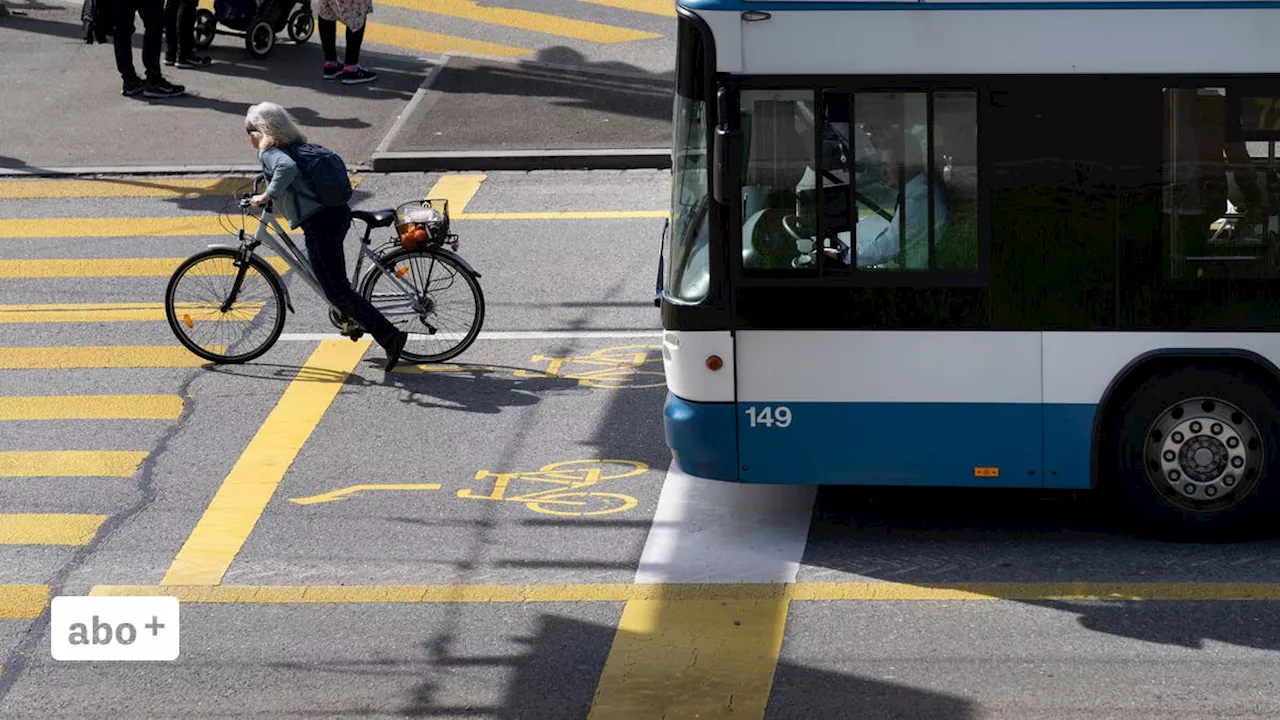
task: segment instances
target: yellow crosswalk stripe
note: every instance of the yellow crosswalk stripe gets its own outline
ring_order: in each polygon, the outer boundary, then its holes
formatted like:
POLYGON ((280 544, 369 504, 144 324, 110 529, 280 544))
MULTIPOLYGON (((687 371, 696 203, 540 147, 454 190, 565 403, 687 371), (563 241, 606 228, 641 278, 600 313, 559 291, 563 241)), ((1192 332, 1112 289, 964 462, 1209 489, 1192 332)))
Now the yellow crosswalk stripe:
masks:
POLYGON ((434 199, 443 198, 448 200, 448 208, 451 218, 456 218, 462 215, 486 178, 486 174, 452 174, 441 176, 425 195, 425 199, 434 199))
POLYGON ((148 453, 140 451, 94 451, 0 451, 0 477, 132 477, 148 453))
POLYGON ((96 419, 176 419, 181 416, 183 408, 183 397, 176 395, 133 395, 12 396, 0 398, 0 421, 65 420, 96 419))
POLYGON ((377 4, 446 16, 483 23, 603 44, 611 44, 657 38, 662 35, 604 24, 579 20, 536 12, 507 8, 482 6, 472 0, 377 0, 377 4))
MULTIPOLYGON (((38 259, 0 260, 0 279, 45 278, 126 277, 169 277, 186 258, 90 258, 80 259, 58 258, 36 258, 38 259)), ((265 260, 283 275, 290 267, 279 256, 266 256, 265 260)), ((231 273, 231 266, 227 264, 227 272, 231 273)))
MULTIPOLYGON (((189 216, 155 217, 58 218, 0 219, 0 237, 23 238, 82 237, 86 239, 112 237, 171 236, 206 236, 231 235, 215 213, 189 216)), ((250 221, 247 231, 255 231, 257 226, 250 221)))
MULTIPOLYGON (((160 321, 167 321, 163 303, 87 303, 81 304, 20 305, 0 305, 0 324, 15 323, 44 323, 160 321)), ((251 322, 266 303, 241 303, 228 312, 224 314, 216 303, 175 303, 175 309, 203 321, 230 321, 251 322)), ((203 272, 199 275, 208 275, 212 273, 203 272)))
MULTIPOLYGON (((0 199, 48 199, 71 198, 144 197, 173 198, 211 196, 230 196, 238 192, 250 192, 252 177, 246 177, 156 179, 118 178, 83 180, 41 180, 13 179, 0 181, 0 199)), ((353 187, 358 186, 363 178, 352 175, 350 179, 353 187)))
POLYGON ((520 57, 533 54, 533 50, 474 40, 470 39, 371 22, 366 22, 365 42, 373 44, 389 45, 428 54, 442 54, 452 52, 458 52, 497 57, 520 57))
POLYGON ((45 585, 25 585, 5 584, 0 586, 0 619, 35 619, 41 614, 50 597, 49 587, 45 585))
MULTIPOLYGON (((85 545, 91 542, 107 517, 102 515, 74 514, 40 514, 0 514, 0 545, 85 545)), ((32 599, 28 597, 25 601, 29 609, 32 599)))
MULTIPOLYGON (((27 369, 151 368, 175 368, 198 367, 209 363, 177 344, 170 346, 88 346, 14 347, 0 348, 0 370, 27 369)), ((209 349, 214 352, 222 352, 226 348, 215 345, 209 349)))
POLYGON ((676 17, 675 0, 579 0, 587 3, 621 9, 669 17, 676 17))

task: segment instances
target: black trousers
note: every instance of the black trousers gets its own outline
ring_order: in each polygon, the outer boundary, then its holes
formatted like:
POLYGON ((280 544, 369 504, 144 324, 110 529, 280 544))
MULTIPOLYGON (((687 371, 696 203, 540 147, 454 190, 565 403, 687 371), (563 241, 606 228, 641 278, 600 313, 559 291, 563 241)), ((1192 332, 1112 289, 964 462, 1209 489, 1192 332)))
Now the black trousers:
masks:
POLYGON ((144 29, 142 51, 142 59, 147 81, 161 81, 160 56, 164 30, 164 0, 114 0, 115 20, 115 31, 113 39, 117 67, 124 81, 137 78, 132 56, 132 37, 136 28, 134 23, 135 13, 141 18, 144 29))
POLYGON ((389 347, 401 331, 392 324, 368 301, 356 292, 348 280, 343 244, 351 222, 350 209, 345 207, 327 207, 314 214, 302 223, 307 250, 314 272, 328 299, 348 317, 355 320, 384 348, 389 347))
POLYGON ((198 7, 198 0, 165 0, 165 57, 169 60, 190 57, 193 53, 194 24, 198 7))

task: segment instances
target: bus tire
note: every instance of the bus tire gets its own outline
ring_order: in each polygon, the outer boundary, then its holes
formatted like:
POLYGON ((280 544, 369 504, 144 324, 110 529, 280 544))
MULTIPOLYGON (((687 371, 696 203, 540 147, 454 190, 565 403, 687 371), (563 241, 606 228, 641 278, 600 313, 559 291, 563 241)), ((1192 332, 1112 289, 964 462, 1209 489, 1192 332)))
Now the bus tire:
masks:
POLYGON ((1117 414, 1116 468, 1122 498, 1145 532, 1169 540, 1194 541, 1233 539, 1250 533, 1280 505, 1280 458, 1276 449, 1280 441, 1280 401, 1266 376, 1242 363, 1165 367, 1138 383, 1117 414))

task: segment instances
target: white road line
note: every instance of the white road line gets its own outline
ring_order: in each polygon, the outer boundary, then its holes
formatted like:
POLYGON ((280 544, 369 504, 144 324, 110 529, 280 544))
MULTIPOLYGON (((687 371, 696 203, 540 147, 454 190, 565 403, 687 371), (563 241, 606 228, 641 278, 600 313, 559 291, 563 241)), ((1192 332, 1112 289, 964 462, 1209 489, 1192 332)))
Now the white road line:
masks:
POLYGON ((638 584, 678 583, 794 583, 806 544, 816 492, 814 485, 753 485, 702 480, 687 475, 673 462, 667 474, 634 581, 638 584))
MULTIPOLYGON (((660 331, 496 331, 492 332, 480 332, 477 341, 594 339, 659 338, 663 335, 660 331)), ((286 333, 281 335, 279 341, 321 341, 344 337, 337 333, 286 333)), ((456 339, 456 335, 442 333, 432 337, 436 339, 456 339)))

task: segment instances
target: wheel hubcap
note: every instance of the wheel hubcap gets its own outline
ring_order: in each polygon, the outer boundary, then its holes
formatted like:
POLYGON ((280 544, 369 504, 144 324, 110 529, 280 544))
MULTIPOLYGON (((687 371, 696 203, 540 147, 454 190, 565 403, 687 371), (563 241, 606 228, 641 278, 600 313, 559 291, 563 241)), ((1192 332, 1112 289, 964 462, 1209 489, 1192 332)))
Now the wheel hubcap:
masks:
POLYGON ((1262 464, 1262 446, 1261 437, 1252 419, 1236 406, 1216 398, 1197 398, 1180 402, 1166 409, 1157 419, 1148 434, 1147 451, 1148 478, 1159 491, 1181 506, 1201 510, 1210 505, 1232 504, 1257 480, 1262 464))

